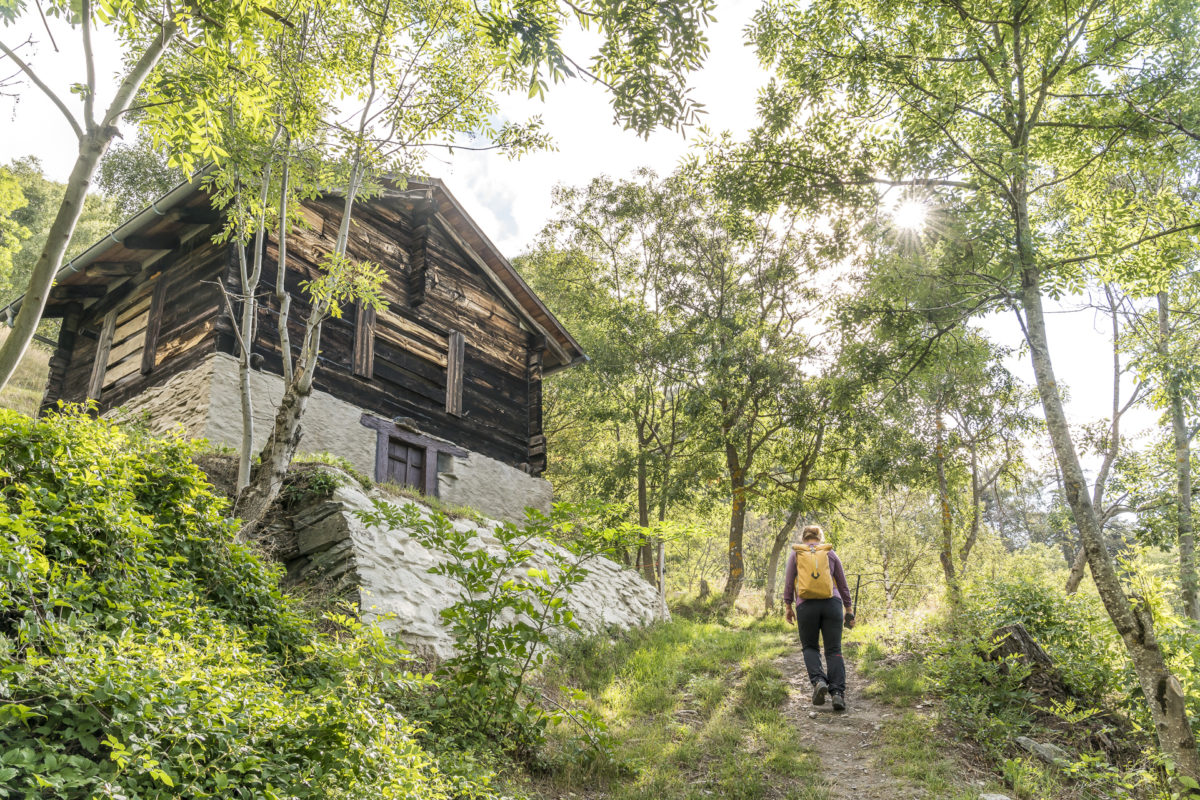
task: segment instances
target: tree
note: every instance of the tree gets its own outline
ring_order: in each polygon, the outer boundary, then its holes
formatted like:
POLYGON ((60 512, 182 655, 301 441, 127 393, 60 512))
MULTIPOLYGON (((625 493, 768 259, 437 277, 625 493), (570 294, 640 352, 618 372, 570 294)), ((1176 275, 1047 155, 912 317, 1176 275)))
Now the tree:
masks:
MULTIPOLYGON (((123 0, 94 7, 92 1, 71 2, 56 0, 45 5, 37 3, 37 12, 63 19, 77 31, 85 70, 73 88, 78 104, 75 112, 48 85, 35 66, 20 55, 23 45, 12 46, 0 40, 0 54, 55 105, 78 140, 78 153, 64 193, 30 277, 10 335, 0 346, 0 388, 8 381, 36 333, 53 281, 81 217, 92 178, 125 117, 130 111, 151 103, 160 119, 170 119, 178 137, 188 140, 188 153, 205 161, 217 156, 207 135, 224 120, 215 110, 177 105, 180 86, 159 68, 164 59, 176 53, 179 60, 205 64, 212 69, 238 70, 249 78, 258 42, 280 28, 282 18, 269 3, 247 4, 222 0, 203 0, 178 6, 123 0), (98 111, 95 103, 100 87, 93 50, 94 28, 107 27, 124 47, 123 62, 115 92, 107 107, 98 111)), ((6 26, 33 10, 19 0, 0 5, 0 19, 6 26)), ((242 82, 241 91, 249 102, 262 101, 263 87, 253 79, 242 82)))
POLYGON ((723 460, 730 501, 728 545, 729 569, 724 594, 729 601, 739 596, 744 580, 743 534, 749 502, 768 486, 770 465, 762 460, 773 442, 789 425, 789 411, 803 402, 803 369, 819 356, 821 339, 817 325, 824 313, 816 275, 829 252, 825 233, 798 216, 766 214, 733 215, 697 180, 704 174, 694 169, 674 175, 661 188, 675 198, 671 226, 674 270, 662 290, 664 301, 684 314, 683 334, 690 342, 693 355, 684 379, 696 397, 696 422, 723 460))
MULTIPOLYGON (((251 244, 240 250, 240 286, 230 292, 230 316, 238 318, 243 434, 236 513, 243 519, 243 535, 255 527, 275 500, 302 435, 301 422, 317 369, 322 322, 352 302, 368 308, 378 304, 382 273, 373 265, 354 261, 346 254, 356 202, 383 190, 404 191, 404 175, 417 173, 431 148, 477 147, 517 154, 549 143, 538 122, 496 124, 498 94, 518 88, 540 91, 546 76, 558 80, 580 72, 607 82, 619 118, 643 133, 660 124, 679 126, 692 123, 697 107, 687 96, 684 79, 707 51, 702 32, 711 5, 703 0, 669 10, 655 4, 520 4, 499 14, 459 0, 322 0, 294 12, 295 21, 265 40, 264 81, 273 87, 272 102, 264 106, 244 103, 238 91, 243 76, 181 62, 178 73, 196 108, 229 108, 220 145, 223 162, 204 179, 219 204, 231 209, 225 237, 251 244), (258 287, 268 237, 278 242, 275 291, 285 387, 272 430, 252 471, 249 465, 253 423, 249 357, 257 332, 258 287), (323 261, 321 275, 307 283, 305 298, 292 298, 285 289, 288 229, 297 222, 297 200, 332 187, 344 198, 337 244, 323 261), (590 70, 583 69, 560 49, 561 24, 570 17, 597 28, 606 38, 590 70), (308 305, 297 352, 288 328, 292 304, 302 300, 308 305), (357 110, 345 123, 338 118, 348 96, 357 110)), ((149 103, 143 116, 157 146, 170 150, 183 170, 193 169, 186 141, 161 118, 157 104, 149 103)))
MULTIPOLYGON (((545 297, 572 329, 589 355, 589 363, 556 380, 549 395, 548 418, 561 419, 564 411, 572 424, 586 430, 587 447, 570 448, 578 466, 566 478, 569 484, 582 472, 592 486, 599 475, 611 481, 603 495, 612 501, 632 503, 642 528, 665 520, 669 509, 689 495, 698 471, 708 469, 689 411, 692 395, 682 376, 689 349, 678 310, 665 303, 663 289, 674 267, 670 225, 673 199, 659 190, 659 178, 646 169, 626 181, 598 178, 582 189, 559 188, 554 194, 558 215, 544 230, 538 251, 520 262, 540 296, 545 297), (607 466, 595 465, 596 447, 608 429, 612 434, 607 466)), ((650 582, 657 584, 662 560, 661 543, 646 541, 639 548, 636 562, 650 582)), ((564 442, 556 439, 554 451, 564 451, 564 442)))
MULTIPOLYGON (((46 241, 66 187, 45 177, 40 162, 34 156, 13 160, 5 169, 17 182, 25 203, 0 217, 23 229, 20 245, 12 256, 11 270, 5 273, 0 269, 0 301, 7 303, 19 296, 28 283, 34 267, 46 241)), ((66 259, 72 257, 100 239, 120 222, 112 204, 94 193, 90 193, 84 198, 83 209, 65 254, 66 259)))
MULTIPOLYGON (((1195 85, 1194 66, 1182 81, 1173 60, 1166 67, 1157 54, 1196 40, 1190 10, 1173 4, 1074 1, 1051 4, 956 0, 941 4, 820 0, 809 4, 786 2, 767 5, 755 20, 754 35, 763 57, 780 69, 781 81, 764 101, 764 147, 752 155, 767 179, 791 181, 787 189, 768 194, 801 200, 896 182, 963 199, 975 227, 1005 232, 975 295, 999 294, 1018 314, 1029 348, 1046 423, 1096 585, 1138 675, 1164 755, 1192 780, 1200 778, 1200 763, 1178 680, 1168 671, 1149 609, 1127 597, 1107 548, 1055 376, 1045 322, 1044 297, 1080 285, 1086 270, 1110 275, 1114 280, 1160 282, 1165 276, 1137 256, 1160 239, 1197 228, 1194 218, 1152 233, 1138 226, 1152 197, 1111 192, 1102 171, 1125 151, 1147 154, 1174 131, 1155 126, 1125 102, 1131 96, 1169 97, 1174 87, 1195 85), (1064 225, 1064 203, 1087 224, 1064 225), (853 166, 831 158, 849 152, 853 166)), ((1171 157, 1188 149, 1182 139, 1171 157)))
POLYGON ((9 168, 0 168, 0 279, 6 283, 11 281, 15 257, 21 250, 21 242, 31 235, 30 230, 18 220, 15 214, 28 206, 28 200, 23 191, 20 180, 9 168))
POLYGON ((113 204, 118 215, 122 218, 129 218, 189 178, 182 170, 169 165, 166 155, 156 150, 147 136, 140 133, 131 144, 115 143, 107 152, 99 167, 96 183, 98 187, 113 204))

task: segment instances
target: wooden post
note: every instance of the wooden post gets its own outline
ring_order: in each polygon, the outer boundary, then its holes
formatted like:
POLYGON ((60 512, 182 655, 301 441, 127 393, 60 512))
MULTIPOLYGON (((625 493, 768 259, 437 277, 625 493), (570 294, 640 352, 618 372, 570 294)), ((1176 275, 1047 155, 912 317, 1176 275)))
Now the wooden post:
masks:
POLYGON ((435 210, 431 202, 425 202, 417 205, 414 211, 415 244, 411 256, 407 285, 409 305, 416 308, 425 301, 429 263, 429 240, 431 229, 431 223, 435 210))
POLYGON ((446 412, 458 416, 463 414, 462 398, 463 394, 463 381, 465 350, 465 337, 461 332, 451 331, 448 337, 447 380, 446 393, 446 412))
POLYGON ((542 404, 543 355, 546 344, 546 338, 540 334, 531 336, 530 348, 527 352, 527 365, 526 369, 528 414, 528 438, 527 459, 529 475, 538 476, 544 471, 546 464, 546 443, 543 431, 542 404))
POLYGON ((142 356, 141 367, 141 374, 149 374, 156 367, 157 347, 158 338, 160 333, 167 278, 165 271, 159 275, 152 295, 142 356))
POLYGON ((52 409, 55 403, 63 397, 66 375, 75 347, 83 307, 77 303, 71 303, 64 311, 57 346, 49 364, 49 372, 45 397, 40 408, 40 413, 44 413, 52 409))
POLYGON ((360 302, 357 307, 353 359, 353 374, 369 379, 373 379, 374 354, 377 314, 373 307, 364 305, 360 302))
POLYGON ((102 390, 107 367, 107 363, 115 327, 117 315, 117 310, 113 309, 105 316, 98 343, 87 395, 88 399, 99 399, 102 390))

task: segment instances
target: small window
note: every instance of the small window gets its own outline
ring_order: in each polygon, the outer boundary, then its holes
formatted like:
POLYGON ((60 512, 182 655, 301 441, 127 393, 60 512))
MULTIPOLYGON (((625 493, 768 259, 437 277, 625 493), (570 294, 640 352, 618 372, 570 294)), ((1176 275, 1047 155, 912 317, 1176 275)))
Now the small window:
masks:
POLYGON ((390 481, 415 488, 428 496, 436 496, 438 491, 438 471, 449 457, 467 458, 469 452, 448 442, 418 434, 408 420, 387 421, 364 413, 360 424, 377 431, 377 443, 375 467, 375 479, 380 482, 390 481))
POLYGON ((391 438, 388 445, 387 480, 397 484, 411 487, 424 492, 426 488, 425 468, 427 461, 425 448, 412 445, 397 438, 391 438))

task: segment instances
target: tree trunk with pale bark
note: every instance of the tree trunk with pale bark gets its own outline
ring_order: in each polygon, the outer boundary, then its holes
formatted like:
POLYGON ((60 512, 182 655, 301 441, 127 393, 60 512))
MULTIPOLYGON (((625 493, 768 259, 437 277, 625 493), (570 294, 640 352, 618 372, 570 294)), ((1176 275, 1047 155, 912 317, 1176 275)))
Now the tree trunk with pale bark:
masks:
POLYGON ((777 534, 773 542, 768 562, 764 600, 765 611, 769 612, 774 609, 777 578, 782 552, 789 541, 798 522, 802 510, 801 506, 797 505, 792 508, 785 523, 777 534))
POLYGON ((1086 488, 1087 484, 1071 434, 1050 355, 1040 285, 1040 271, 1034 254, 1027 205, 1019 200, 1014 203, 1017 252, 1022 282, 1020 300, 1038 390, 1051 439, 1062 473, 1066 498, 1073 512, 1094 580, 1107 611, 1125 646, 1136 673, 1153 720, 1161 753, 1175 763, 1180 774, 1200 779, 1200 757, 1187 715, 1181 685, 1168 669, 1156 637, 1152 615, 1142 602, 1130 598, 1125 594, 1111 557, 1105 547, 1100 522, 1086 488))
POLYGON ((961 592, 954 563, 953 536, 953 519, 947 475, 946 476, 945 428, 940 407, 936 412, 935 431, 935 462, 940 510, 941 532, 941 544, 939 558, 945 578, 951 606, 955 609, 961 605, 961 592))
MULTIPOLYGON (((1192 491, 1190 469, 1190 441, 1184 413, 1182 392, 1178 383, 1168 374, 1163 381, 1170 401, 1170 410, 1177 488, 1176 522, 1179 553, 1181 596, 1185 614, 1191 619, 1200 621, 1200 582, 1197 577, 1195 558, 1195 539, 1191 495, 1192 491)), ((1159 349, 1165 363, 1169 365, 1170 353, 1169 293, 1164 291, 1157 294, 1159 332, 1160 336, 1159 349)))

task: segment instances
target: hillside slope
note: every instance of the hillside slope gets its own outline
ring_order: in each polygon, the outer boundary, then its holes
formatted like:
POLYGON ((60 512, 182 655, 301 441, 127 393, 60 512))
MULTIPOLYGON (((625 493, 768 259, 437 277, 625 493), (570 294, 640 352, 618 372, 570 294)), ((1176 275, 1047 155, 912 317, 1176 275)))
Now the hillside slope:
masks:
POLYGON ((437 758, 420 747, 397 708, 421 681, 404 671, 406 653, 376 631, 343 618, 322 624, 339 634, 321 634, 278 592, 278 573, 234 541, 235 528, 224 516, 225 508, 192 462, 190 445, 159 439, 74 413, 39 420, 0 410, 0 797, 51 798, 440 798, 493 796, 485 778, 475 781, 443 771, 437 758))

